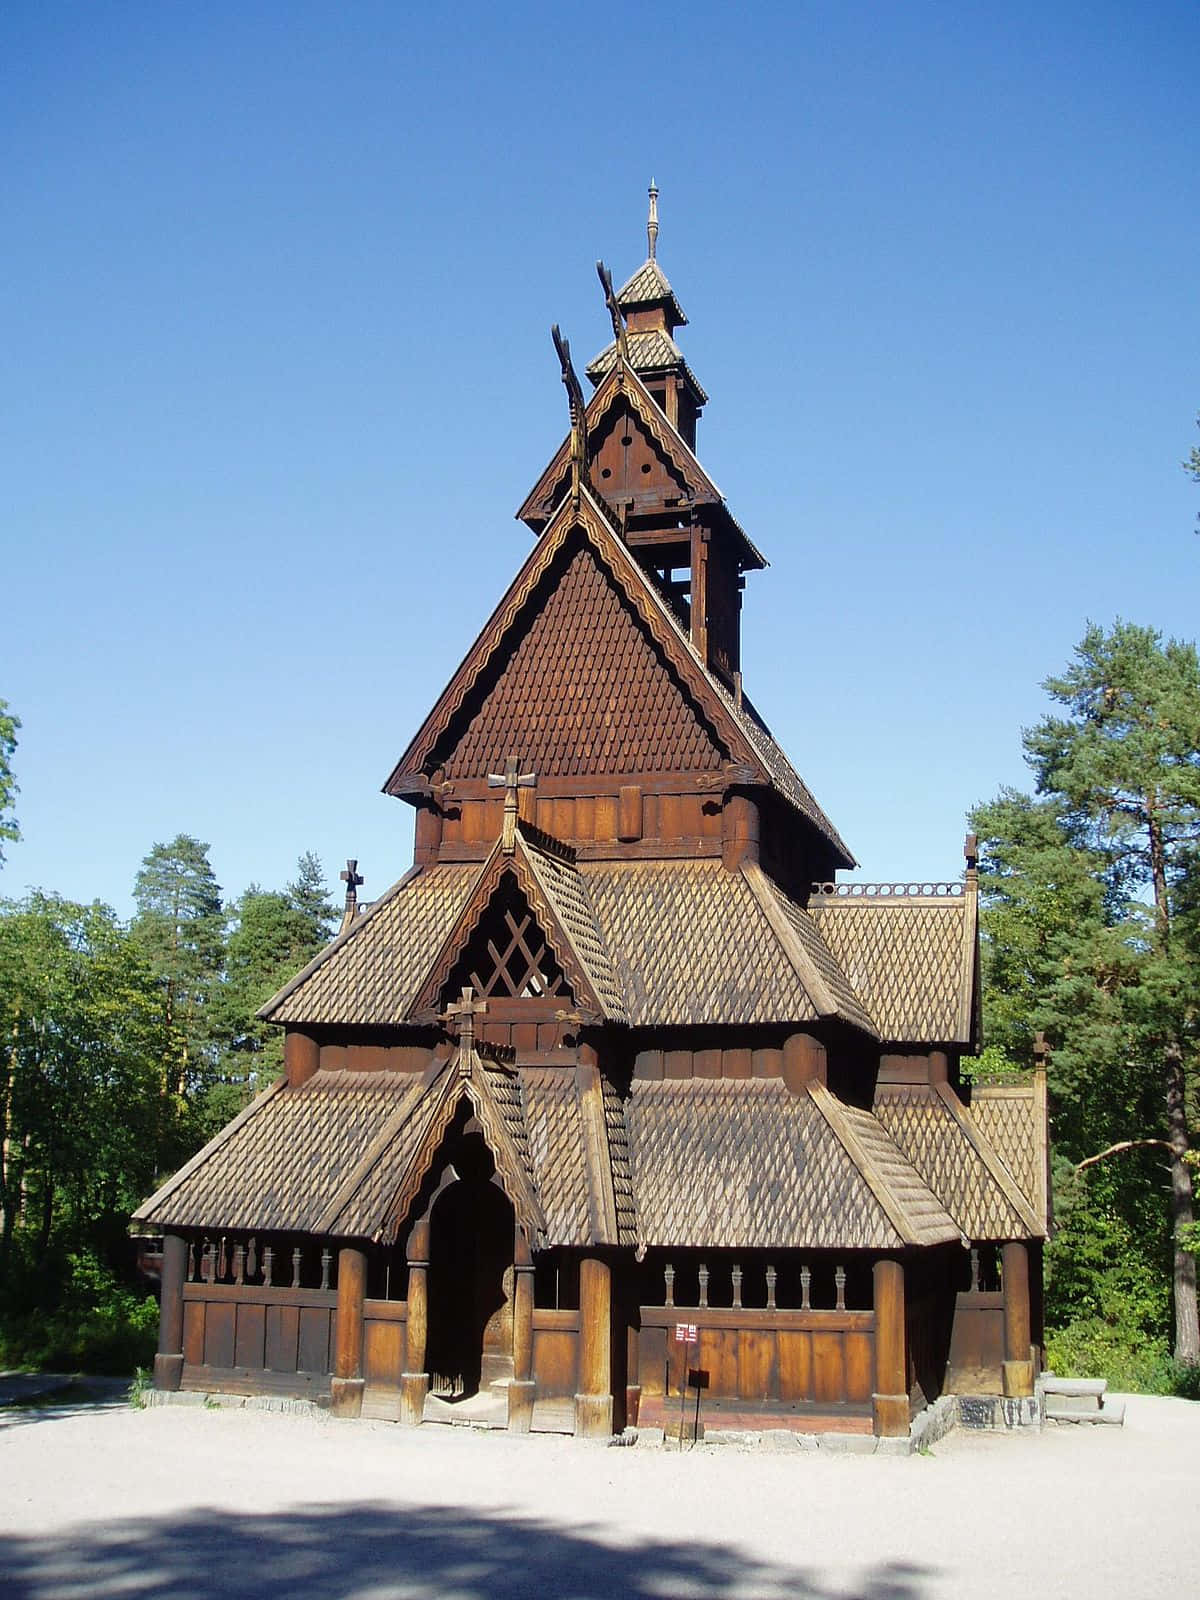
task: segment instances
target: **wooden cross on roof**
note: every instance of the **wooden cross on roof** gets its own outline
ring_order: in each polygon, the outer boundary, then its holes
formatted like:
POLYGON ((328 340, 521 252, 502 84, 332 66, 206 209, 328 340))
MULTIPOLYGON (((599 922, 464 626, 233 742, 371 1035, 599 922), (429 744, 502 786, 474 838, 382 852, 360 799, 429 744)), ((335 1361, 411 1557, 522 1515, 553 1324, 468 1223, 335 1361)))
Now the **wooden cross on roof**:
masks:
POLYGON ((346 885, 344 912, 341 926, 343 930, 354 921, 357 907, 357 889, 365 880, 357 871, 358 859, 347 859, 346 869, 340 873, 340 878, 346 885))
POLYGON ((502 852, 508 856, 514 852, 519 805, 518 791, 522 788, 536 788, 537 777, 535 772, 523 773, 519 772, 519 762, 515 756, 510 756, 507 760, 504 774, 489 773, 487 777, 488 787, 505 789, 502 841, 502 852))
POLYGON ((485 1014, 488 1008, 486 999, 476 999, 472 986, 464 986, 459 1001, 450 1003, 438 1019, 452 1032, 457 1032, 459 1045, 459 1072, 461 1077, 469 1077, 471 1069, 471 1058, 475 1049, 475 1017, 485 1014))

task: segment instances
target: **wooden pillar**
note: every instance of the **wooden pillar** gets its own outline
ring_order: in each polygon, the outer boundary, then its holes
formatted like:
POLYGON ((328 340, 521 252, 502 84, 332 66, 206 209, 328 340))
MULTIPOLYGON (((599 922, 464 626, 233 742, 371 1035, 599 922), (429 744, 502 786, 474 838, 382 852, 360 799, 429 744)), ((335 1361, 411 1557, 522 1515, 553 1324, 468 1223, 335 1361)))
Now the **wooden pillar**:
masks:
POLYGON ((611 1340, 611 1268, 607 1261, 595 1256, 585 1256, 580 1264, 580 1335, 578 1381, 579 1389, 574 1398, 576 1435, 585 1438, 611 1438, 613 1424, 611 1340))
POLYGON ((1003 1391, 1006 1396, 1016 1397, 1032 1395, 1033 1391, 1033 1365, 1031 1351, 1030 1289, 1028 1247, 1023 1241, 1011 1241, 1004 1244, 1002 1250, 1002 1285, 1004 1305, 1005 1355, 1003 1366, 1003 1391))
POLYGON ((160 1291, 160 1321, 158 1347, 154 1363, 154 1386, 164 1390, 178 1390, 181 1385, 183 1365, 183 1324, 184 1312, 183 1293, 186 1276, 187 1244, 183 1236, 169 1231, 164 1235, 160 1291))
POLYGON ((905 1332, 905 1286, 903 1264, 894 1258, 879 1258, 874 1265, 875 1372, 875 1391, 872 1396, 874 1433, 884 1436, 903 1436, 908 1434, 910 1425, 905 1332))
POLYGON ((414 852, 414 864, 421 865, 433 864, 437 860, 443 836, 443 814, 437 799, 422 799, 417 808, 415 823, 414 852))
POLYGON ((802 1094, 807 1083, 815 1081, 823 1084, 827 1082, 827 1053, 825 1045, 813 1035, 803 1032, 798 1032, 787 1037, 782 1048, 781 1069, 783 1080, 793 1094, 802 1094))
POLYGON ((758 803, 748 795, 735 791, 726 795, 722 810, 722 861, 727 870, 735 870, 744 862, 757 862, 759 858, 760 824, 758 803))
POLYGON ((535 1392, 533 1376, 533 1340, 534 1270, 528 1242, 518 1223, 515 1227, 513 1321, 513 1378, 508 1387, 508 1429, 513 1432, 526 1433, 531 1429, 535 1392))
POLYGON ((401 1376, 400 1420, 409 1425, 419 1425, 422 1421, 429 1380, 426 1365, 426 1351, 428 1316, 429 1221, 427 1216, 414 1227, 409 1239, 405 1369, 401 1376))
POLYGON ((362 1358, 365 1292, 366 1286, 366 1254, 360 1247, 344 1246, 338 1252, 338 1277, 335 1328, 335 1354, 334 1373, 331 1383, 331 1413, 338 1416, 353 1417, 361 1414, 364 1385, 362 1358))
POLYGON ((285 1032, 284 1052, 285 1070, 290 1087, 296 1087, 310 1079, 319 1069, 320 1051, 318 1042, 312 1035, 289 1027, 285 1032))

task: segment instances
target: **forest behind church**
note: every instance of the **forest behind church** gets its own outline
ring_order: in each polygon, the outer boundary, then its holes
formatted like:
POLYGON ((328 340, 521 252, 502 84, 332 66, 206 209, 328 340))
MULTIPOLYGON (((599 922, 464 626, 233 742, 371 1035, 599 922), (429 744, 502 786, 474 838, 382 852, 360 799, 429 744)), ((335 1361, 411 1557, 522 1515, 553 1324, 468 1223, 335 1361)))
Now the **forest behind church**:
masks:
MULTIPOLYGON (((1200 665, 1195 646, 1120 620, 1107 630, 1090 624, 1070 663, 1043 683, 1052 709, 1023 735, 1030 790, 1005 789, 971 814, 980 844, 985 1048, 970 1074, 1003 1079, 1030 1069, 1035 1032, 1049 1041, 1054 1230, 1047 1251, 1048 1361, 1056 1370, 1108 1377, 1115 1386, 1197 1394, 1200 1363, 1195 1281, 1200 1232, 1191 1206, 1200 1122, 1200 665)), ((0 1213, 0 1361, 127 1371, 151 1357, 158 1313, 137 1277, 126 1225, 132 1208, 278 1073, 282 1060, 280 1031, 255 1021, 255 1010, 329 940, 336 921, 320 861, 306 853, 283 888, 252 886, 226 902, 203 843, 184 833, 151 847, 135 873, 133 918, 42 891, 0 905, 0 1213)), ((0 700, 0 847, 17 836, 15 761, 20 723, 0 700)))

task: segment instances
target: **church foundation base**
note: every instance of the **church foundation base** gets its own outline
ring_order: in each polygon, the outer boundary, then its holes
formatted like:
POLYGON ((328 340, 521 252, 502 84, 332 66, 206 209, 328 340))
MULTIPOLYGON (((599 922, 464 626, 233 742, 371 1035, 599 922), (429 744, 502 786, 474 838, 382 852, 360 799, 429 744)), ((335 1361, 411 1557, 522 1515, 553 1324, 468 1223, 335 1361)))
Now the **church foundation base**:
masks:
POLYGON ((507 1385, 508 1407, 508 1430, 515 1433, 526 1433, 531 1432, 536 1386, 532 1381, 522 1382, 514 1380, 507 1385))
POLYGON ((910 1424, 910 1408, 908 1395, 902 1394, 898 1395, 877 1393, 872 1395, 872 1413, 875 1434, 882 1437, 908 1436, 910 1424))
POLYGON ((402 1424, 413 1426, 422 1423, 426 1397, 428 1392, 428 1375, 424 1373, 416 1374, 404 1373, 401 1377, 399 1419, 402 1424))
POLYGON ((575 1436, 583 1438, 610 1438, 613 1431, 613 1403, 611 1394, 595 1395, 576 1394, 574 1398, 575 1424, 575 1436))
POLYGON ((330 1392, 330 1410, 333 1415, 345 1418, 361 1416, 365 1383, 362 1378, 343 1378, 335 1377, 331 1379, 330 1392))
POLYGON ((1002 1365, 1002 1386, 1004 1396, 1011 1398, 1032 1396, 1034 1390, 1034 1370, 1032 1361, 1006 1361, 1002 1365))
POLYGON ((182 1353, 174 1354, 159 1354, 154 1357, 154 1387, 161 1390, 176 1391, 180 1389, 182 1380, 184 1358, 182 1353))

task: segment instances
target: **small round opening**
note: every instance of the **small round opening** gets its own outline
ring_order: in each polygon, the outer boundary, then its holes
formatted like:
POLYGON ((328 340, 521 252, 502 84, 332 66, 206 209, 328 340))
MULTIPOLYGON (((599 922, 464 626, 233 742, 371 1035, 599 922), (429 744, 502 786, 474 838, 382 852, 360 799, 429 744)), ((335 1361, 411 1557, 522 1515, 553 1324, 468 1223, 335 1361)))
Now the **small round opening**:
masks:
POLYGON ((632 443, 632 437, 627 434, 622 437, 620 442, 623 447, 629 447, 632 443))
POLYGON ((647 475, 651 472, 651 467, 649 463, 643 463, 641 467, 641 472, 647 475))
POLYGON ((604 479, 608 479, 612 476, 610 468, 605 467, 601 471, 601 477, 604 479))

